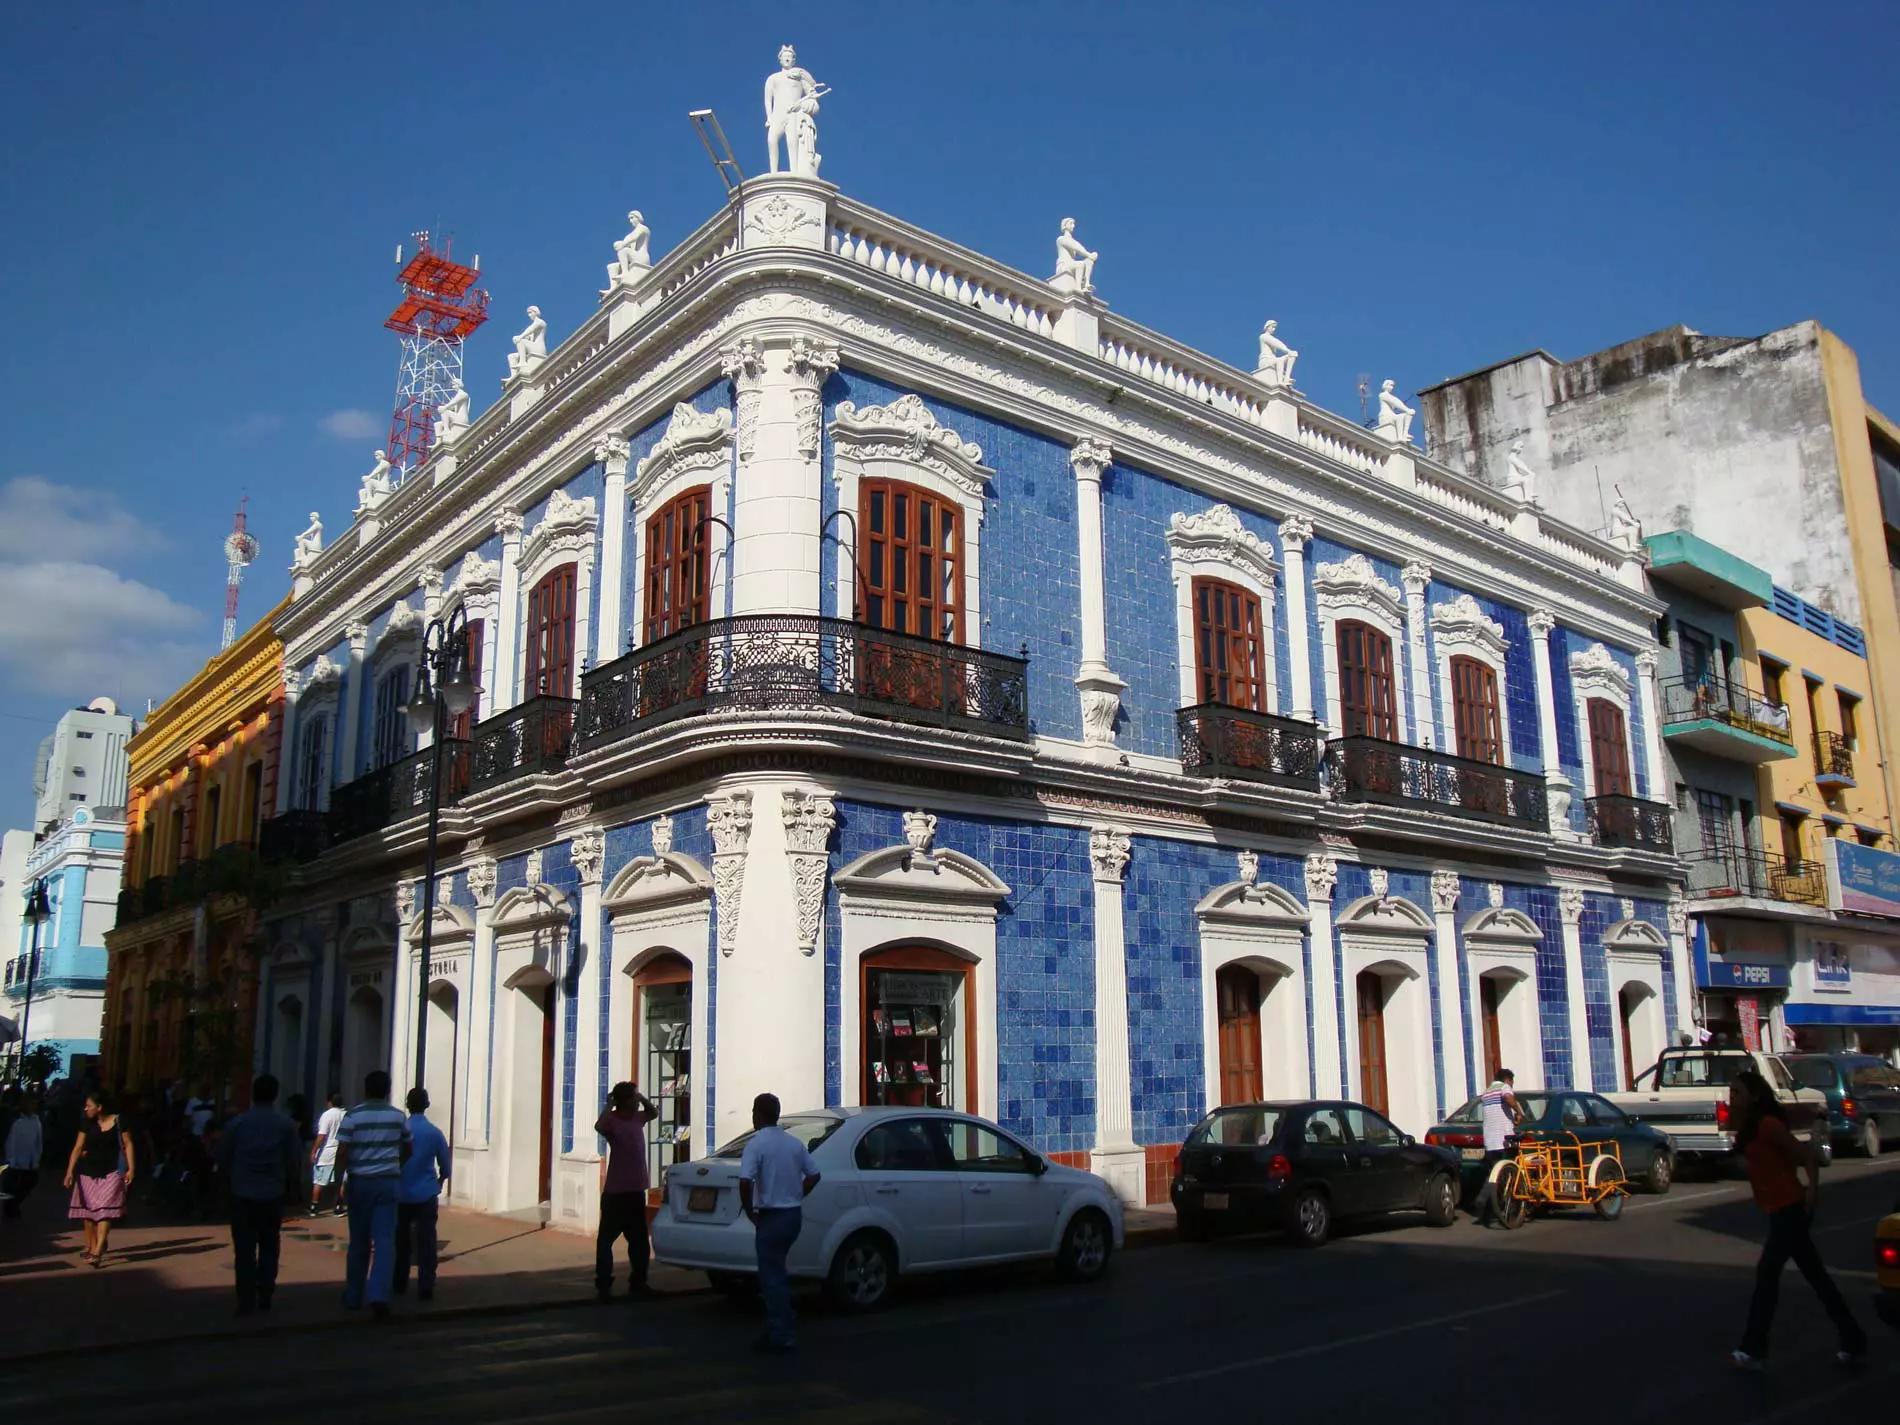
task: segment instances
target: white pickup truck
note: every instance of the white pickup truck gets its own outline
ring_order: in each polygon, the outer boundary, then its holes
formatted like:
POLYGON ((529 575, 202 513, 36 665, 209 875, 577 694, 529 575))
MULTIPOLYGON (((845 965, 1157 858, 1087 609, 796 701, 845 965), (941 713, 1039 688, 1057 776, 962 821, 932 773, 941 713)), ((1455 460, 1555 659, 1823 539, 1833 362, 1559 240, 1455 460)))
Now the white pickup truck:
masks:
POLYGON ((1820 1091, 1798 1087, 1778 1054, 1740 1049, 1690 1047, 1665 1050, 1655 1065, 1636 1078, 1633 1092, 1604 1094, 1614 1105, 1670 1136, 1679 1159, 1719 1160, 1735 1153, 1737 1144, 1728 1103, 1728 1087, 1739 1071, 1753 1067, 1766 1080, 1785 1109, 1792 1134, 1817 1150, 1823 1163, 1831 1161, 1826 1098, 1820 1091))

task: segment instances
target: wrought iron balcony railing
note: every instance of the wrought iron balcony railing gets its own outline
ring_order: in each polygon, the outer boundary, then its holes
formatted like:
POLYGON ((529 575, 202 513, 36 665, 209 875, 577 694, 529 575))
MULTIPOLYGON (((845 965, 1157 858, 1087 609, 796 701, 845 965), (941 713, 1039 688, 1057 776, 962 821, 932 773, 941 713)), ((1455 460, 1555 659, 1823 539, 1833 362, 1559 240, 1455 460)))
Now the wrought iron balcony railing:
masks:
POLYGON ((427 810, 431 771, 435 756, 444 756, 440 803, 446 808, 467 792, 470 766, 470 743, 463 739, 446 739, 440 744, 417 752, 333 790, 327 828, 333 845, 384 829, 382 828, 427 810))
POLYGON ((930 725, 1021 740, 1029 738, 1026 660, 864 626, 851 621, 796 614, 766 614, 715 620, 695 625, 583 675, 577 746, 588 750, 677 718, 714 710, 761 711, 836 708, 875 718, 930 725))
POLYGON ((1794 743, 1787 705, 1769 699, 1733 681, 1704 677, 1667 679, 1659 687, 1662 704, 1661 721, 1664 729, 1696 721, 1715 721, 1793 747, 1794 743))
POLYGON ((1818 906, 1826 902, 1825 870, 1817 862, 1790 859, 1748 848, 1718 846, 1684 854, 1687 893, 1692 897, 1709 899, 1747 897, 1818 906))
POLYGON ((1370 737, 1348 737, 1329 743, 1327 762, 1334 795, 1341 802, 1362 802, 1423 809, 1542 832, 1549 831, 1544 776, 1370 737))
POLYGON ((578 700, 541 694, 476 726, 472 735, 472 765, 469 780, 469 791, 483 790, 532 773, 559 771, 565 766, 572 740, 578 700))
POLYGON ((259 855, 266 863, 286 861, 307 862, 319 856, 328 847, 328 819, 324 812, 317 810, 291 810, 264 822, 260 833, 259 855))
POLYGON ((1668 853, 1673 850, 1673 809, 1667 804, 1624 795, 1606 794, 1587 800, 1586 807, 1588 824, 1599 845, 1608 848, 1642 849, 1668 853))
POLYGON ((1323 734, 1317 725, 1210 702, 1176 712, 1183 771, 1208 776, 1318 789, 1324 745, 1323 734))
POLYGON ((1855 775, 1853 749, 1842 734, 1824 730, 1813 733, 1812 744, 1815 770, 1819 776, 1852 783, 1855 775))

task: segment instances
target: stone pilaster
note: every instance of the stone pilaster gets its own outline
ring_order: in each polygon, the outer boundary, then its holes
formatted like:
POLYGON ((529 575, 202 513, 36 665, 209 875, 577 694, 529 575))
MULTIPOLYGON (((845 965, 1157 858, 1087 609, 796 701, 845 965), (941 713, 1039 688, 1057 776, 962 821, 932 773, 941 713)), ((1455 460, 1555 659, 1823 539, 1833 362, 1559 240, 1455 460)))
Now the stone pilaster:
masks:
POLYGON ((1093 881, 1096 1050, 1095 1054, 1096 1141, 1091 1154, 1091 1169, 1108 1182, 1124 1203, 1140 1207, 1146 1200, 1145 1155, 1133 1137, 1131 1067, 1126 967, 1124 884, 1132 846, 1130 835, 1119 829, 1099 826, 1091 831, 1090 844, 1093 881))
POLYGON ((519 701, 516 686, 516 655, 519 644, 519 610, 520 606, 519 565, 523 525, 522 515, 515 511, 505 511, 495 519, 494 527, 502 541, 493 668, 493 704, 483 712, 492 715, 511 709, 519 701))
POLYGON ((745 478, 735 485, 730 586, 733 613, 814 612, 819 608, 821 515, 819 458, 822 434, 822 393, 824 382, 840 363, 837 347, 800 335, 788 344, 766 348, 757 382, 757 413, 745 435, 753 453, 745 459, 745 478))
POLYGON ((630 452, 628 440, 618 435, 608 435, 596 444, 593 455, 604 465, 604 484, 600 523, 601 539, 599 625, 595 633, 596 664, 612 661, 626 651, 622 605, 627 524, 627 502, 626 489, 630 452))
POLYGON ((1339 1036, 1340 1029, 1336 992, 1337 988, 1332 921, 1332 902, 1338 871, 1336 859, 1328 854, 1311 854, 1305 860, 1305 871, 1313 1005, 1312 1018, 1315 1049, 1314 1070, 1316 1093, 1319 1098, 1338 1098, 1344 1093, 1339 1036))
POLYGON ((1103 442, 1084 437, 1071 451, 1070 459, 1076 482, 1081 624, 1081 660, 1075 682, 1080 694, 1085 742, 1091 747, 1112 748, 1115 744, 1115 723, 1126 684, 1113 673, 1106 659, 1103 526, 1100 484, 1112 461, 1111 449, 1103 442))
POLYGON ((1636 655, 1635 662, 1638 675, 1638 694, 1643 712, 1645 768, 1649 800, 1667 803, 1670 798, 1663 758, 1661 734, 1661 710, 1657 686, 1658 655, 1654 649, 1644 649, 1636 655))
POLYGON ((345 631, 349 649, 348 669, 340 692, 339 735, 332 761, 332 786, 342 786, 357 777, 359 711, 361 707, 368 631, 366 624, 355 622, 347 626, 345 631))
POLYGON ((1456 920, 1460 883, 1457 872, 1442 868, 1433 872, 1430 884, 1433 911, 1438 994, 1437 1007, 1441 1031, 1444 1084, 1442 1100, 1437 1106, 1440 1118, 1459 1105, 1475 1088, 1467 1073, 1465 996, 1460 972, 1456 920))
POLYGON ((1308 620, 1308 591, 1304 560, 1305 547, 1315 535, 1312 521, 1300 516, 1290 516, 1281 522, 1279 532, 1284 556, 1292 715, 1296 720, 1315 721, 1311 674, 1308 620))
POLYGON ((1672 954, 1677 1008, 1675 1024, 1671 1026, 1672 1037, 1693 1032, 1696 1021, 1694 970, 1689 941, 1693 928, 1690 923, 1687 902, 1679 889, 1671 893, 1667 904, 1668 930, 1672 954))
MULTIPOLYGON (((608 1009, 602 1002, 600 983, 601 958, 610 952, 602 910, 602 875, 606 839, 599 829, 587 829, 576 834, 569 843, 570 857, 580 883, 580 972, 578 977, 576 1014, 574 1142, 570 1151, 574 1157, 595 1161, 599 1156, 596 1136, 587 1126, 605 1105, 599 1052, 601 1019, 608 1009)), ((584 1210, 584 1221, 595 1221, 593 1212, 584 1210)))
POLYGON ((1433 713, 1432 683, 1426 646, 1426 593, 1432 574, 1430 566, 1422 562, 1413 562, 1405 565, 1402 574, 1406 611, 1407 672, 1410 683, 1416 746, 1435 749, 1437 742, 1433 713))
POLYGON ((1547 609, 1538 608, 1528 616, 1528 625, 1533 638, 1533 667, 1543 761, 1548 791, 1548 811, 1550 830, 1555 837, 1575 839, 1569 818, 1574 788, 1562 771, 1557 730, 1557 714, 1551 668, 1549 639, 1555 625, 1555 616, 1547 609))
POLYGON ((1583 890, 1573 885, 1559 888, 1559 906, 1561 919, 1568 1021, 1571 1044, 1571 1087, 1587 1091, 1594 1089, 1588 1029, 1580 924, 1585 897, 1583 890))

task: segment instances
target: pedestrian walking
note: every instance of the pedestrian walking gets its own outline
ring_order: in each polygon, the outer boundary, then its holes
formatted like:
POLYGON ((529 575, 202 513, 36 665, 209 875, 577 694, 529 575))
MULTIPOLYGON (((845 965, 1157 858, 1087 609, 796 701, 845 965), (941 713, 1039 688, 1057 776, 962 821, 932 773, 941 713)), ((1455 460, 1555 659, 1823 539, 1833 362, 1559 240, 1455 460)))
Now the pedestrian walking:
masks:
POLYGON ((334 1213, 341 1216, 345 1210, 343 1188, 336 1168, 337 1146, 337 1131, 342 1125, 345 1115, 341 1095, 333 1090, 327 1096, 326 1107, 318 1121, 312 1155, 312 1182, 309 1211, 312 1218, 320 1214, 322 1197, 326 1188, 336 1184, 334 1213))
POLYGON ((626 1238, 629 1263, 628 1299, 635 1300, 652 1294, 647 1280, 649 1252, 646 1200, 649 1179, 645 1137, 646 1125, 659 1115, 657 1110, 632 1082, 623 1081, 612 1087, 608 1106, 597 1119, 594 1132, 608 1141, 609 1149, 602 1177, 596 1251, 596 1290, 601 1301, 611 1298, 614 1247, 619 1238, 626 1238))
POLYGON ((219 1144, 219 1167, 227 1189, 232 1240, 236 1256, 237 1315, 270 1310, 279 1264, 282 1219, 287 1206, 293 1210, 300 1198, 303 1157, 295 1123, 275 1108, 279 1085, 275 1077, 266 1073, 253 1081, 252 1106, 226 1123, 219 1144))
POLYGON ((336 1172, 349 1175, 350 1188, 348 1208, 349 1240, 344 1307, 359 1311, 366 1299, 378 1320, 388 1316, 393 1277, 393 1260, 400 1172, 412 1146, 405 1116, 389 1102, 391 1082, 388 1072, 376 1069, 365 1076, 365 1100, 349 1110, 337 1130, 336 1172))
POLYGON ((414 1088, 406 1095, 407 1121, 412 1147, 400 1173, 392 1289, 398 1295, 406 1293, 412 1259, 417 1271, 418 1299, 426 1302, 433 1298, 437 1272, 437 1223, 440 1197, 450 1181, 452 1160, 447 1137, 425 1117, 431 1101, 425 1089, 414 1088))
POLYGON ((1768 1228, 1741 1344, 1731 1355, 1738 1368, 1760 1371, 1767 1358, 1769 1333, 1777 1306, 1780 1276, 1786 1263, 1792 1259, 1816 1293, 1838 1332, 1838 1362, 1856 1366, 1865 1360, 1869 1340, 1824 1266, 1809 1231, 1818 1202, 1819 1175, 1813 1149, 1796 1141, 1787 1126, 1785 1112, 1765 1079, 1754 1069, 1744 1069, 1730 1082, 1729 1105, 1756 1205, 1768 1215, 1768 1228), (1805 1191, 1797 1179, 1797 1170, 1807 1176, 1805 1191))
POLYGON ((22 1100, 6 1133, 4 1147, 4 1181, 0 1183, 0 1196, 5 1200, 0 1205, 6 1219, 20 1219, 23 1204, 37 1184, 44 1147, 44 1133, 37 1100, 29 1095, 22 1100))
POLYGON ((1484 1153, 1482 1165, 1483 1184, 1472 1210, 1472 1219, 1477 1225, 1486 1226, 1496 1217, 1499 1206, 1491 1176, 1495 1164, 1509 1153, 1511 1141, 1524 1114, 1514 1092, 1514 1072, 1501 1067, 1480 1098, 1481 1121, 1484 1153))
POLYGON ((87 1263, 96 1268, 103 1266, 111 1223, 122 1216, 126 1193, 136 1175, 136 1153, 130 1134, 125 1131, 105 1090, 96 1088, 85 1095, 82 1107, 82 1122, 69 1159, 63 1185, 71 1191, 68 1218, 82 1222, 87 1263))
POLYGON ((796 1349, 795 1324, 787 1265, 788 1255, 802 1228, 802 1203, 818 1184, 821 1176, 805 1144, 778 1126, 781 1109, 777 1096, 766 1092, 756 1096, 753 1107, 754 1132, 746 1139, 741 1157, 739 1190, 742 1208, 754 1227, 759 1286, 766 1316, 766 1331, 753 1348, 772 1354, 786 1354, 796 1349))

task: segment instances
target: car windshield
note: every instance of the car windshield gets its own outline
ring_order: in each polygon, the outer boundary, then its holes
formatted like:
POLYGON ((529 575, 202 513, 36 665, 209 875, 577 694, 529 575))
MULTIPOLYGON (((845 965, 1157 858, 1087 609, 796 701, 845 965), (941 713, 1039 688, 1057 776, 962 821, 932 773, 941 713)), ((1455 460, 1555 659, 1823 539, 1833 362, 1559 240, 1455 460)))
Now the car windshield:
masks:
POLYGON ((1665 1057, 1659 1067, 1659 1086, 1663 1088, 1729 1086, 1737 1074, 1754 1066, 1752 1056, 1743 1053, 1725 1054, 1678 1054, 1665 1057))
MULTIPOLYGON (((1550 1095, 1539 1092, 1515 1092, 1515 1096, 1528 1121, 1535 1122, 1542 1120, 1549 1106, 1550 1095)), ((1447 1123, 1462 1124, 1476 1124, 1482 1121, 1481 1099, 1471 1099, 1447 1119, 1447 1123)))
POLYGON ((1271 1143, 1283 1115, 1280 1110, 1255 1106, 1245 1106, 1218 1110, 1199 1123, 1190 1134, 1189 1143, 1219 1146, 1256 1146, 1271 1143))
POLYGON ((1832 1062, 1827 1060, 1797 1060, 1789 1062, 1790 1071, 1796 1083, 1804 1087, 1826 1090, 1832 1090, 1836 1085, 1836 1071, 1832 1062))
MULTIPOLYGON (((829 1114, 790 1115, 782 1118, 778 1126, 797 1140, 809 1151, 814 1150, 836 1132, 844 1120, 829 1114)), ((719 1148, 714 1156, 720 1159, 736 1159, 742 1156, 744 1147, 754 1133, 748 1132, 719 1148)))
POLYGON ((1871 1061, 1851 1067, 1849 1082, 1852 1089, 1863 1092, 1879 1090, 1890 1090, 1900 1088, 1900 1071, 1877 1061, 1871 1061))

